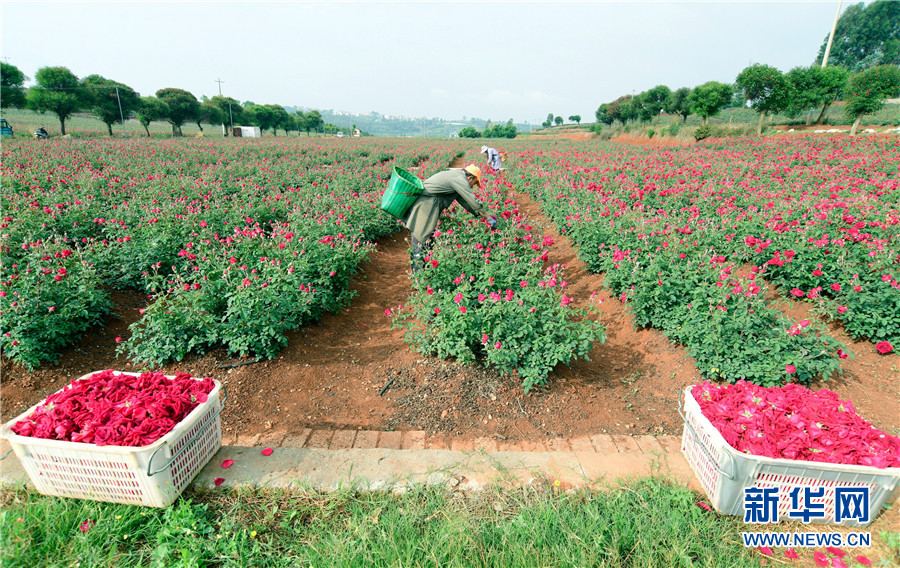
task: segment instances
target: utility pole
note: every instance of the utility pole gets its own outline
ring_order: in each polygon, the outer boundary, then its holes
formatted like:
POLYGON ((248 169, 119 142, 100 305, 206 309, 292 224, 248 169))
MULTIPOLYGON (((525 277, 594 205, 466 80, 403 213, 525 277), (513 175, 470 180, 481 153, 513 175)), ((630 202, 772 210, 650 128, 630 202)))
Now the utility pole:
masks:
POLYGON ((218 83, 219 91, 219 96, 222 96, 221 85, 224 81, 220 80, 222 79, 216 79, 218 80, 213 81, 218 83))
POLYGON ((827 43, 822 62, 821 67, 824 68, 826 67, 833 41, 841 9, 842 0, 839 0, 837 9, 834 20, 832 29, 827 43))
POLYGON ((120 116, 123 127, 123 134, 127 139, 127 133, 125 129, 125 124, 124 117, 122 109, 121 100, 119 94, 118 86, 115 87, 116 95, 120 112, 120 116))
MULTIPOLYGON (((826 68, 836 30, 836 26, 838 22, 842 4, 842 0, 839 0, 833 24, 826 47, 821 65, 822 69, 826 68)), ((807 120, 807 125, 812 123, 813 114, 815 109, 810 109, 807 120)))

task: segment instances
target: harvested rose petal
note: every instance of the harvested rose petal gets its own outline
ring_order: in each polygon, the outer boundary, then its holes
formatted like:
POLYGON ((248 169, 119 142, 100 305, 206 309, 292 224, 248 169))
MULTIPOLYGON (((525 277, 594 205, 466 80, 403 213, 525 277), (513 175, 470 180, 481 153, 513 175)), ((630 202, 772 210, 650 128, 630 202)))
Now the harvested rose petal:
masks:
POLYGON ((101 446, 115 446, 138 447, 149 445, 166 435, 201 403, 216 386, 211 378, 195 379, 185 372, 168 378, 160 372, 138 374, 117 372, 108 369, 73 381, 65 388, 48 396, 44 403, 28 416, 13 425, 12 429, 17 435, 79 443, 91 443, 101 446))
POLYGON ((215 478, 214 481, 214 485, 216 486, 220 486, 225 480, 224 478, 215 478))
POLYGON ((843 558, 846 554, 847 553, 838 548, 832 547, 825 547, 827 552, 840 558, 843 558))
POLYGON ((696 505, 708 511, 712 511, 711 507, 706 504, 701 502, 697 502, 696 505))
POLYGON ((865 566, 870 566, 872 565, 871 561, 867 557, 860 555, 859 555, 855 557, 855 560, 859 563, 865 566))
POLYGON ((773 555, 773 551, 769 547, 765 546, 761 546, 760 548, 759 546, 759 551, 763 554, 769 556, 773 555))
POLYGON ((261 454, 265 456, 269 456, 273 453, 273 449, 271 448, 266 448, 261 451, 261 454))
POLYGON ((82 533, 86 533, 87 532, 92 528, 94 527, 94 522, 89 519, 84 521, 80 524, 79 529, 82 533))
POLYGON ((831 566, 834 568, 848 568, 846 564, 842 561, 840 557, 834 557, 833 559, 832 557, 832 562, 831 566))
POLYGON ((784 551, 784 555, 788 558, 793 559, 798 559, 798 555, 792 548, 788 548, 788 549, 784 551))
POLYGON ((789 384, 782 387, 764 387, 741 381, 734 384, 721 386, 706 382, 692 387, 692 394, 703 414, 718 431, 729 445, 739 451, 765 457, 885 468, 900 466, 900 438, 877 429, 858 415, 850 401, 840 400, 836 393, 825 389, 814 391, 797 384, 789 384))
POLYGON ((227 459, 222 462, 222 468, 226 468, 226 469, 230 467, 235 463, 234 460, 228 459, 227 459))
POLYGON ((822 553, 818 551, 814 553, 814 560, 817 566, 824 567, 829 566, 830 562, 828 557, 822 553))

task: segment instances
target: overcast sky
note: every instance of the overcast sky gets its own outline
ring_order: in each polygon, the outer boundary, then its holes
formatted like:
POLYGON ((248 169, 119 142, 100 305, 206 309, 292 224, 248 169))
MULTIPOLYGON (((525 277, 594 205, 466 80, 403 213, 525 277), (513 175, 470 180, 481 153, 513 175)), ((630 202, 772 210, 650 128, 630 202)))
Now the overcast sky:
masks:
POLYGON ((541 123, 550 112, 565 117, 578 113, 589 122, 599 104, 662 84, 671 88, 692 87, 711 80, 731 83, 743 68, 758 61, 785 70, 811 64, 832 26, 839 2, 723 2, 276 2, 21 2, 2 0, 0 56, 31 78, 43 66, 66 66, 80 78, 94 73, 127 84, 146 96, 166 87, 184 88, 198 97, 216 95, 219 91, 238 100, 326 109, 452 119, 466 117, 541 123))

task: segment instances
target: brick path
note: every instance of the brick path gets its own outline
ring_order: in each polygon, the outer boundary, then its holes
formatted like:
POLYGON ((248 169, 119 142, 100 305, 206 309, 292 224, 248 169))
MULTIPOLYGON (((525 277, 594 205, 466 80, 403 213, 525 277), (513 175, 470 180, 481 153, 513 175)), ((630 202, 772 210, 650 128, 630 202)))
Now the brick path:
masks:
POLYGON ((223 436, 223 445, 248 447, 261 446, 336 450, 355 449, 434 450, 508 452, 592 452, 607 454, 679 453, 681 440, 676 436, 655 436, 598 435, 577 437, 572 439, 554 438, 547 441, 499 441, 493 438, 459 439, 443 435, 429 435, 424 431, 398 431, 310 429, 306 428, 298 432, 271 432, 249 436, 223 436))

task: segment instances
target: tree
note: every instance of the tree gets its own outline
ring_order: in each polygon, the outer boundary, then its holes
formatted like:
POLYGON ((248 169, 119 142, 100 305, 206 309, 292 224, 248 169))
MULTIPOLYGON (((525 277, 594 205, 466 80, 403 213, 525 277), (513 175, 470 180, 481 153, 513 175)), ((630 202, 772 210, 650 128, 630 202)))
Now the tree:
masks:
POLYGON ((26 102, 25 91, 23 86, 26 78, 24 74, 15 66, 4 62, 0 62, 0 108, 20 108, 25 106, 26 102))
POLYGON ((548 126, 552 126, 554 121, 555 116, 554 113, 548 113, 546 121, 547 125, 548 126))
MULTIPOLYGON (((489 122, 483 133, 478 133, 473 127, 468 127, 475 132, 476 136, 470 136, 472 135, 463 136, 461 132, 460 137, 478 137, 482 136, 486 138, 515 138, 517 135, 517 129, 513 123, 512 119, 510 119, 505 125, 497 123, 492 125, 489 122)), ((467 131, 467 129, 463 129, 463 131, 467 131)))
POLYGON ((633 95, 620 97, 620 118, 624 125, 629 121, 633 121, 638 119, 641 108, 640 100, 633 95))
POLYGON ((642 104, 645 109, 646 114, 658 120, 661 111, 668 111, 672 104, 672 92, 670 88, 664 85, 659 85, 642 94, 642 104))
POLYGON ((216 95, 209 99, 209 103, 216 106, 222 112, 222 124, 226 124, 230 127, 226 128, 226 136, 230 135, 230 128, 235 124, 241 125, 243 117, 243 109, 241 105, 237 100, 230 97, 225 97, 220 95, 216 95))
MULTIPOLYGON (((858 72, 883 64, 900 66, 900 2, 880 0, 866 5, 861 2, 848 7, 838 20, 827 65, 838 65, 846 67, 852 72, 858 72)), ((830 34, 826 34, 814 64, 821 64, 830 34)))
POLYGON ((694 88, 688 96, 687 102, 691 112, 703 118, 704 124, 707 124, 710 116, 715 116, 723 108, 727 105, 731 98, 732 94, 732 88, 730 85, 714 81, 710 81, 694 88))
POLYGON ((572 122, 576 122, 574 123, 580 124, 581 119, 581 115, 572 115, 567 118, 572 122))
POLYGON ((253 125, 258 126, 262 133, 274 126, 276 122, 276 116, 274 111, 269 106, 256 104, 245 108, 245 114, 251 117, 253 125))
POLYGON ((682 118, 682 122, 685 123, 687 118, 692 112, 689 98, 692 91, 690 88, 684 87, 678 89, 672 93, 672 101, 669 109, 672 113, 680 115, 682 118))
POLYGON ((157 91, 156 96, 161 100, 166 103, 169 108, 169 112, 167 118, 172 127, 172 136, 182 136, 181 127, 185 122, 195 120, 200 110, 200 104, 194 95, 187 91, 175 88, 165 88, 157 91))
POLYGON ((274 104, 265 105, 272 113, 272 122, 271 127, 274 135, 277 136, 277 129, 281 128, 287 132, 287 128, 292 128, 292 120, 289 114, 281 105, 274 104))
POLYGON ((202 133, 203 129, 201 123, 205 122, 211 125, 221 125, 228 122, 227 114, 226 116, 218 106, 209 99, 200 104, 198 112, 195 118, 196 124, 202 133))
POLYGON ((140 105, 140 97, 132 88, 124 84, 94 74, 82 79, 81 84, 85 89, 91 111, 94 115, 107 125, 109 136, 113 135, 112 124, 121 124, 123 118, 128 119, 133 115, 140 105))
POLYGON ((149 96, 145 96, 140 98, 136 116, 138 120, 144 127, 148 137, 150 137, 149 125, 151 122, 161 120, 167 117, 170 111, 168 105, 157 97, 149 96))
POLYGON ((791 86, 792 97, 786 111, 789 116, 796 116, 806 110, 810 110, 806 123, 810 125, 812 116, 811 109, 822 106, 819 121, 824 120, 825 113, 830 105, 840 94, 847 82, 849 74, 844 67, 828 67, 812 66, 807 68, 803 67, 795 67, 785 75, 791 86))
POLYGON ((819 92, 822 96, 818 102, 822 105, 822 109, 817 120, 817 124, 823 124, 826 113, 831 104, 841 96, 846 88, 850 73, 845 67, 830 66, 823 69, 818 75, 818 83, 817 85, 819 92))
POLYGON ((459 131, 458 136, 461 138, 478 138, 482 137, 482 133, 478 131, 472 126, 468 126, 459 131))
POLYGON ((881 65, 856 74, 850 78, 846 100, 846 114, 855 120, 849 134, 854 137, 863 116, 877 112, 883 107, 885 99, 897 96, 900 92, 900 69, 892 65, 881 65))
POLYGON ((596 118, 598 123, 606 124, 607 125, 611 125, 617 119, 610 113, 611 103, 602 103, 598 108, 595 113, 596 118))
POLYGON ((564 120, 561 116, 556 116, 554 119, 554 123, 558 126, 563 124, 564 120))
POLYGON ((297 112, 298 116, 303 116, 302 127, 306 132, 309 137, 310 131, 314 131, 318 132, 324 124, 321 114, 318 110, 311 110, 304 114, 299 111, 297 112))
POLYGON ((761 135, 763 122, 767 113, 777 113, 785 110, 792 97, 790 84, 781 71, 774 67, 762 64, 755 64, 746 68, 737 76, 736 83, 745 91, 745 96, 753 109, 757 111, 760 115, 758 124, 757 135, 761 135))
POLYGON ((87 104, 84 90, 80 88, 78 79, 67 67, 42 67, 36 74, 35 78, 37 85, 29 89, 26 98, 27 107, 42 113, 49 111, 54 113, 59 117, 61 134, 65 136, 65 120, 73 113, 83 109, 87 104))

